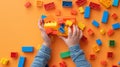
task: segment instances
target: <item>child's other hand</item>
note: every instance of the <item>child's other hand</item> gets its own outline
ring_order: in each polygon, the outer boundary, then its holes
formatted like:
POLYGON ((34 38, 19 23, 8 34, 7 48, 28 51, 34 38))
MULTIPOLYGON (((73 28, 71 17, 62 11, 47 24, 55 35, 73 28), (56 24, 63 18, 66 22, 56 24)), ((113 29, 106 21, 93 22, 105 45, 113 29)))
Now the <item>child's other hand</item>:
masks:
POLYGON ((59 37, 64 40, 68 47, 71 47, 75 45, 78 45, 80 40, 82 37, 82 31, 78 29, 79 28, 75 25, 73 25, 73 33, 70 27, 68 29, 68 38, 63 37, 59 37))
POLYGON ((43 45, 47 46, 48 48, 51 44, 51 40, 49 36, 47 34, 44 28, 44 24, 43 24, 42 20, 39 20, 38 22, 38 26, 41 32, 42 37, 44 41, 43 45))

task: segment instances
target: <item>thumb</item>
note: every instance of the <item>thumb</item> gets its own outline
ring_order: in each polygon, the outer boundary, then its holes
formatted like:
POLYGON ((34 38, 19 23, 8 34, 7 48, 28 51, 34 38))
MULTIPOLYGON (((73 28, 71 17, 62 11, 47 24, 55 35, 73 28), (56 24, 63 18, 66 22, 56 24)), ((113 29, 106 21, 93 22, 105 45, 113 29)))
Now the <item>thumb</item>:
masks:
POLYGON ((61 36, 58 37, 65 41, 67 39, 65 37, 61 36))

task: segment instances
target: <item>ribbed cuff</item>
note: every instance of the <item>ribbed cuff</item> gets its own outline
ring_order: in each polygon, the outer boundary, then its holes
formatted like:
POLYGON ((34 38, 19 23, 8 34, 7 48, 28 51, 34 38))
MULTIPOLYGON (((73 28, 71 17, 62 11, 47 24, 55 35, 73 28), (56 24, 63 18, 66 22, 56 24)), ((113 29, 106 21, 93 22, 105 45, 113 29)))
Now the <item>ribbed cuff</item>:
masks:
POLYGON ((43 44, 40 50, 45 53, 49 55, 50 55, 51 51, 52 50, 48 47, 44 45, 43 44))
POLYGON ((69 48, 70 52, 78 52, 80 49, 79 43, 78 45, 73 46, 69 48))

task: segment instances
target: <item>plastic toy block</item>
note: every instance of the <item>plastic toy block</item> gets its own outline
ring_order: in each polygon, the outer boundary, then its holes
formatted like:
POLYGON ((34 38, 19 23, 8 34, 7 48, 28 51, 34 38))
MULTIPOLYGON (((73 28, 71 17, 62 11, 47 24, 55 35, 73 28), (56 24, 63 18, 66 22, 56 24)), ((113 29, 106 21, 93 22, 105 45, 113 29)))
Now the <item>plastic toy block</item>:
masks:
POLYGON ((71 22, 76 23, 76 18, 72 17, 66 17, 62 19, 66 22, 68 20, 73 21, 71 22))
POLYGON ((60 10, 56 10, 55 13, 56 16, 60 16, 61 15, 61 11, 60 10))
POLYGON ((45 29, 47 34, 50 34, 54 31, 50 28, 46 28, 48 29, 45 29))
POLYGON ((94 35, 94 33, 92 29, 88 29, 88 31, 87 31, 89 35, 94 35))
POLYGON ((52 16, 46 16, 48 17, 44 18, 44 22, 46 23, 55 21, 54 17, 52 16))
POLYGON ((41 15, 41 19, 44 19, 48 16, 45 15, 41 15))
POLYGON ((77 6, 81 6, 85 4, 87 1, 88 0, 77 0, 76 3, 77 6))
POLYGON ((119 0, 113 0, 112 5, 114 6, 118 6, 119 4, 119 0))
POLYGON ((68 52, 64 52, 60 53, 60 57, 63 58, 71 57, 70 56, 70 51, 66 51, 68 52))
POLYGON ((110 29, 109 31, 108 29, 107 35, 110 36, 114 34, 114 30, 110 29))
POLYGON ((95 27, 99 27, 99 23, 97 21, 93 20, 92 23, 95 27))
POLYGON ((65 28, 65 24, 61 24, 60 27, 65 28))
POLYGON ((103 60, 102 62, 101 60, 101 65, 105 67, 106 65, 107 67, 107 61, 103 60))
POLYGON ((72 7, 72 1, 62 1, 62 6, 65 7, 72 7))
POLYGON ((84 18, 89 18, 90 16, 90 7, 88 6, 85 7, 84 18))
POLYGON ((72 26, 73 22, 71 20, 67 20, 65 23, 65 25, 70 26, 72 26))
POLYGON ((0 61, 1 64, 6 65, 8 64, 9 60, 5 58, 2 58, 0 61))
POLYGON ((30 2, 26 2, 24 6, 27 8, 28 8, 32 5, 31 4, 30 2))
POLYGON ((25 57, 21 56, 20 56, 18 64, 18 67, 24 67, 25 59, 25 57))
POLYGON ((16 52, 11 52, 11 58, 17 58, 18 57, 18 53, 16 52))
POLYGON ((79 22, 78 25, 78 27, 82 30, 86 29, 85 28, 85 25, 83 23, 79 22))
POLYGON ((109 8, 112 4, 112 0, 100 0, 100 3, 107 8, 109 8))
POLYGON ((43 5, 43 1, 39 0, 36 0, 36 6, 38 7, 42 7, 43 5))
POLYGON ((117 19, 118 17, 116 13, 113 13, 112 16, 113 19, 117 19))
POLYGON ((108 11, 104 11, 103 13, 102 20, 103 23, 107 23, 109 15, 109 12, 108 11))
POLYGON ((71 10, 71 15, 77 15, 77 11, 74 9, 71 10))
POLYGON ((93 51, 95 52, 99 52, 100 50, 98 46, 96 45, 93 46, 93 51))
POLYGON ((96 58, 95 54, 90 54, 90 60, 95 60, 96 58))
POLYGON ((116 65, 112 65, 112 67, 119 67, 116 65))
POLYGON ((66 63, 64 61, 59 63, 60 67, 67 67, 66 63))
POLYGON ((105 30, 103 29, 101 29, 100 32, 103 36, 105 34, 105 30))
POLYGON ((113 52, 108 52, 107 55, 108 58, 113 58, 113 52))
POLYGON ((47 10, 55 9, 55 5, 54 2, 49 2, 51 3, 44 4, 45 11, 46 10, 49 11, 47 10))
POLYGON ((109 45, 110 47, 114 47, 115 45, 115 41, 113 40, 109 40, 109 45))
POLYGON ((120 61, 119 60, 118 65, 120 65, 120 61))
POLYGON ((46 28, 50 28, 54 30, 58 30, 58 23, 54 21, 53 22, 45 23, 44 22, 44 26, 45 30, 46 28))
POLYGON ((79 7, 79 11, 80 13, 84 13, 84 11, 83 7, 79 7))
POLYGON ((96 3, 92 2, 91 1, 89 5, 91 9, 100 10, 100 5, 96 3))
POLYGON ((61 33, 65 33, 65 32, 64 28, 60 27, 59 30, 61 33))
POLYGON ((60 25, 65 23, 66 22, 62 19, 64 18, 58 18, 57 21, 59 25, 60 23, 60 25))
POLYGON ((34 50, 33 46, 22 46, 22 52, 33 52, 33 48, 34 50))
POLYGON ((83 35, 81 39, 83 41, 87 41, 87 37, 83 35))
POLYGON ((112 28, 115 30, 120 28, 120 23, 114 23, 116 24, 112 24, 112 28))
POLYGON ((97 39, 96 42, 98 45, 99 46, 103 45, 102 44, 102 41, 99 39, 97 39))

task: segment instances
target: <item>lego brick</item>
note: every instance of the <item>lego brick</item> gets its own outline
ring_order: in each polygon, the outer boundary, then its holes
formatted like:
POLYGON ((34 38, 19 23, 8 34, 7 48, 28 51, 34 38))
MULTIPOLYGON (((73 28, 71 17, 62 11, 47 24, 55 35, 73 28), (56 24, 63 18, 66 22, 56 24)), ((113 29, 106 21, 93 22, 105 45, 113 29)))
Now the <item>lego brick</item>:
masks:
POLYGON ((46 11, 50 10, 55 9, 55 5, 54 2, 49 2, 51 3, 44 4, 44 7, 46 11))
POLYGON ((95 20, 93 20, 92 23, 95 27, 99 27, 99 23, 95 20))
POLYGON ((79 11, 80 13, 84 13, 84 11, 83 7, 79 7, 79 11))
POLYGON ((114 47, 115 45, 115 41, 113 40, 109 40, 109 45, 110 47, 114 47))
POLYGON ((112 23, 112 28, 115 30, 120 28, 120 23, 114 23, 113 25, 112 23))
POLYGON ((64 61, 59 63, 60 67, 67 67, 66 63, 64 61))
POLYGON ((74 9, 71 10, 71 15, 77 15, 77 11, 74 9))
POLYGON ((60 27, 65 28, 65 24, 61 24, 60 27))
POLYGON ((100 0, 100 3, 107 8, 109 8, 112 4, 112 0, 100 0))
POLYGON ((72 1, 62 1, 62 6, 65 7, 72 7, 72 1))
POLYGON ((88 0, 77 0, 76 3, 77 6, 81 6, 85 4, 87 1, 88 0))
POLYGON ((90 16, 90 7, 88 6, 85 7, 84 18, 89 18, 90 16))
POLYGON ((55 13, 56 16, 60 16, 61 15, 61 11, 60 10, 56 10, 55 13))
POLYGON ((18 57, 18 53, 16 52, 11 52, 11 58, 17 58, 18 57))
POLYGON ((113 13, 112 16, 113 19, 117 19, 118 17, 116 13, 113 13))
POLYGON ((22 52, 33 52, 34 49, 33 46, 22 46, 22 52))
POLYGON ((55 18, 52 16, 46 16, 48 17, 44 18, 44 22, 46 23, 55 21, 55 18))
POLYGON ((94 35, 94 33, 92 29, 88 29, 87 31, 89 35, 94 35))
POLYGON ((112 67, 119 67, 116 65, 112 65, 112 67))
POLYGON ((81 39, 81 40, 86 42, 87 41, 87 37, 83 35, 81 39))
POLYGON ((101 65, 105 67, 106 65, 107 67, 107 61, 103 60, 102 62, 101 60, 101 65))
POLYGON ((86 29, 85 28, 85 25, 83 23, 79 22, 78 25, 78 27, 82 30, 86 29))
POLYGON ((107 23, 109 15, 109 12, 108 11, 104 11, 103 14, 102 19, 102 23, 107 23))
POLYGON ((36 0, 36 6, 38 7, 42 7, 43 5, 43 1, 41 0, 36 0))
POLYGON ((62 19, 64 18, 58 18, 57 21, 59 25, 60 23, 60 25, 65 23, 66 22, 62 19))
POLYGON ((24 67, 25 61, 25 57, 21 56, 20 56, 18 64, 18 67, 24 67))
POLYGON ((63 58, 71 57, 70 56, 70 51, 66 51, 68 52, 64 52, 60 53, 60 57, 63 58))
POLYGON ((31 2, 27 1, 29 2, 26 2, 24 6, 27 8, 31 7, 31 2))
POLYGON ((71 20, 67 20, 65 23, 65 25, 70 26, 72 26, 73 22, 71 20))
POLYGON ((103 45, 102 44, 102 41, 99 39, 97 39, 96 42, 98 45, 99 46, 103 45))
POLYGON ((109 29, 107 33, 108 36, 112 36, 114 34, 114 30, 110 29, 109 29))
POLYGON ((100 48, 96 45, 94 45, 92 49, 93 49, 94 52, 99 52, 100 50, 100 48))
POLYGON ((108 52, 107 55, 108 58, 113 58, 113 52, 108 52))
POLYGON ((89 5, 91 9, 100 10, 100 5, 96 3, 92 2, 91 1, 89 5))
POLYGON ((112 5, 114 6, 118 6, 119 4, 119 0, 113 0, 112 5))
POLYGON ((41 15, 41 19, 44 19, 48 16, 45 15, 41 15))
POLYGON ((64 28, 60 27, 58 30, 62 33, 66 33, 65 32, 64 28))
POLYGON ((105 30, 103 29, 101 29, 100 32, 100 34, 104 35, 105 34, 105 30))
POLYGON ((73 21, 71 22, 76 23, 76 18, 72 17, 66 17, 62 19, 66 22, 68 20, 73 21))
POLYGON ((55 21, 52 22, 44 23, 44 28, 47 29, 45 28, 50 28, 54 30, 58 30, 58 23, 55 21))
POLYGON ((90 60, 95 60, 96 58, 95 54, 90 54, 90 60))
POLYGON ((9 62, 10 61, 6 58, 1 58, 0 63, 4 65, 7 65, 9 62))
POLYGON ((57 35, 58 33, 57 29, 56 31, 55 29, 52 33, 52 35, 57 35))
POLYGON ((50 28, 49 28, 45 29, 45 30, 47 34, 50 34, 54 31, 50 28))

